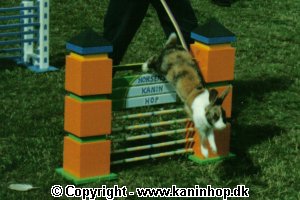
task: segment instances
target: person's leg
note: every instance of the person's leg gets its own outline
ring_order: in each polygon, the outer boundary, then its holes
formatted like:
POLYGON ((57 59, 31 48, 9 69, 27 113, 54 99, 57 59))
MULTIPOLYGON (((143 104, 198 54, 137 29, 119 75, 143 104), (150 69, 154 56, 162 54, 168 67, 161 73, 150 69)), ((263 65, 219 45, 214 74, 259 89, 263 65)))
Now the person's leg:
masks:
POLYGON ((120 63, 126 51, 128 46, 141 24, 146 13, 149 4, 149 0, 110 0, 110 1, 104 20, 104 37, 112 43, 113 47, 113 52, 111 55, 114 65, 116 65, 120 63))
MULTIPOLYGON (((197 27, 198 23, 193 9, 191 5, 189 0, 166 0, 167 3, 179 26, 182 32, 184 38, 188 46, 190 44, 192 40, 190 38, 190 33, 193 29, 197 27)), ((165 10, 160 1, 161 0, 151 0, 151 3, 155 9, 158 15, 161 24, 167 37, 171 34, 169 33, 175 32, 175 29, 172 23, 165 10)))

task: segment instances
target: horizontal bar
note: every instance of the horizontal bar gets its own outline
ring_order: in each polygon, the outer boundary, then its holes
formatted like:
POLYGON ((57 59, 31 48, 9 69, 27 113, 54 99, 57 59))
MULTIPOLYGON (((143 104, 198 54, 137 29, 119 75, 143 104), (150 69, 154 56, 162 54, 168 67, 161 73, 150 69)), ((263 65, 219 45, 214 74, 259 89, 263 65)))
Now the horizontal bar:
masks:
POLYGON ((119 164, 132 162, 151 159, 162 157, 170 156, 178 154, 188 153, 192 153, 193 151, 192 147, 187 149, 179 149, 174 151, 164 152, 156 154, 152 154, 144 156, 130 158, 124 159, 113 161, 112 160, 111 165, 114 165, 119 164))
POLYGON ((29 6, 27 7, 14 7, 4 8, 0 8, 0 12, 17 11, 26 10, 32 10, 40 8, 37 6, 29 6))
POLYGON ((7 20, 19 19, 30 18, 36 18, 40 16, 37 14, 27 14, 29 15, 25 14, 27 15, 16 15, 4 16, 0 16, 0 21, 7 20))
POLYGON ((26 31, 24 32, 20 31, 18 32, 10 32, 0 33, 0 37, 4 37, 15 36, 27 35, 32 34, 36 34, 39 32, 37 31, 26 31))
POLYGON ((37 39, 27 39, 23 40, 12 40, 4 41, 0 41, 0 45, 7 45, 16 44, 20 44, 32 42, 36 42, 39 40, 37 39))
POLYGON ((182 119, 173 120, 157 122, 153 123, 139 124, 140 125, 125 126, 116 128, 112 128, 112 132, 119 132, 127 130, 133 130, 146 128, 157 127, 161 126, 170 125, 174 124, 187 122, 191 120, 188 118, 184 118, 182 119))
POLYGON ((41 24, 37 22, 33 22, 35 23, 21 24, 14 24, 0 25, 0 30, 7 29, 17 28, 22 27, 39 26, 41 24))
POLYGON ((116 119, 131 119, 143 117, 157 116, 160 115, 170 114, 174 113, 181 112, 185 109, 181 108, 176 108, 178 109, 173 109, 157 111, 141 113, 127 115, 121 116, 116 117, 116 119))
POLYGON ((4 53, 15 52, 21 52, 24 50, 20 48, 11 48, 9 49, 0 49, 0 53, 4 53))
POLYGON ((112 138, 113 143, 123 142, 128 141, 134 141, 148 138, 152 138, 157 137, 171 135, 176 134, 185 133, 189 131, 194 131, 194 128, 182 128, 184 129, 180 129, 165 131, 152 133, 148 134, 144 134, 135 136, 130 136, 123 138, 114 139, 112 138))
POLYGON ((22 58, 21 54, 20 56, 0 56, 0 60, 21 60, 22 58))
POLYGON ((134 147, 130 147, 113 151, 112 154, 122 153, 129 152, 138 151, 147 149, 151 149, 156 148, 168 146, 179 144, 181 144, 194 141, 194 139, 192 138, 185 138, 187 139, 182 139, 171 141, 159 143, 146 145, 138 146, 134 147))

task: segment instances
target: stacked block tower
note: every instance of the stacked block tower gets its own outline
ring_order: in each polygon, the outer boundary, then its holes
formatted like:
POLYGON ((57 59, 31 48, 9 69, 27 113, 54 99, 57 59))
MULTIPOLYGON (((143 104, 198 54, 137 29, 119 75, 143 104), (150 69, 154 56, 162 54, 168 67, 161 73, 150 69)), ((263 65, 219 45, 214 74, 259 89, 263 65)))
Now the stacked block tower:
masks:
POLYGON ((65 88, 69 93, 65 98, 65 105, 64 128, 68 135, 64 137, 63 168, 57 169, 58 173, 71 180, 76 184, 91 182, 98 180, 108 180, 116 178, 116 174, 110 173, 110 163, 111 141, 107 139, 111 131, 112 101, 106 97, 112 92, 112 60, 108 58, 108 53, 112 52, 112 46, 95 32, 89 29, 71 39, 67 44, 67 49, 72 52, 66 58, 65 88))
MULTIPOLYGON (((222 106, 226 112, 226 118, 231 118, 232 98, 232 90, 231 81, 233 81, 234 77, 235 48, 230 45, 236 40, 236 36, 216 20, 212 19, 205 24, 196 28, 191 34, 191 36, 195 41, 190 47, 192 55, 193 55, 197 62, 203 79, 207 87, 216 89, 220 94, 224 91, 226 87, 230 86, 231 90, 223 102, 222 106)), ((227 128, 222 131, 215 131, 215 137, 218 153, 213 153, 210 148, 208 142, 207 144, 209 151, 209 158, 205 159, 200 149, 200 143, 201 139, 198 134, 194 134, 195 144, 193 147, 194 151, 194 155, 190 156, 191 159, 197 162, 204 162, 230 156, 232 156, 229 151, 230 143, 230 124, 227 122, 227 128)))

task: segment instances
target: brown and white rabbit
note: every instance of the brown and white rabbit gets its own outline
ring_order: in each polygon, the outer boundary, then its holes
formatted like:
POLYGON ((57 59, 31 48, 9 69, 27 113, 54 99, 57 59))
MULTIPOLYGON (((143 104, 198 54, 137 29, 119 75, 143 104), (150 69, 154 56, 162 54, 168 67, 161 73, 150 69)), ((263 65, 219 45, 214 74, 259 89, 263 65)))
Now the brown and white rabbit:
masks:
POLYGON ((168 82, 172 84, 184 104, 185 109, 190 118, 192 119, 201 137, 201 151, 204 156, 208 158, 208 150, 205 144, 206 140, 207 140, 213 152, 217 153, 217 148, 214 135, 214 129, 221 130, 226 127, 226 117, 225 112, 221 106, 222 103, 229 91, 230 87, 226 88, 224 92, 219 96, 217 91, 214 89, 208 89, 203 86, 202 81, 197 70, 197 64, 190 53, 177 44, 177 37, 175 33, 172 33, 166 43, 164 48, 159 55, 152 56, 143 64, 142 69, 145 73, 150 69, 152 69, 157 73, 164 76, 168 82))

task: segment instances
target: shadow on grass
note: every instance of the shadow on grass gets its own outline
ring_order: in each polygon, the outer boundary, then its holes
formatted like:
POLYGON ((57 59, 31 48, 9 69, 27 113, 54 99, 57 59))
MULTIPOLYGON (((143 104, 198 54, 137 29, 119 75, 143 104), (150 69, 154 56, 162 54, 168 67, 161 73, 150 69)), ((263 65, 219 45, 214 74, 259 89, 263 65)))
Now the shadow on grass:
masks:
MULTIPOLYGON (((232 130, 231 149, 237 156, 236 158, 223 162, 222 165, 223 174, 225 177, 240 176, 245 176, 258 173, 260 172, 260 166, 254 164, 251 157, 248 152, 250 147, 255 146, 277 135, 282 134, 283 130, 279 127, 272 124, 258 124, 250 125, 240 124, 238 118, 243 110, 255 103, 263 102, 266 96, 273 92, 284 92, 294 83, 289 77, 283 76, 279 77, 262 77, 261 79, 245 80, 240 80, 234 81, 233 103, 232 124, 232 130)), ((261 154, 257 151, 257 155, 261 154)), ((263 155, 265 152, 261 152, 263 155)))
POLYGON ((290 77, 281 76, 283 77, 270 77, 258 79, 250 80, 238 80, 233 82, 234 87, 233 96, 233 103, 232 101, 233 108, 232 113, 233 111, 233 118, 237 118, 242 110, 244 110, 249 104, 254 102, 249 100, 249 99, 258 101, 258 102, 263 100, 263 98, 271 92, 278 91, 284 91, 288 89, 290 85, 292 85, 293 81, 288 78, 290 77))
POLYGON ((5 70, 13 70, 17 68, 18 67, 25 67, 22 65, 18 65, 14 60, 6 59, 0 59, 0 71, 5 70))
MULTIPOLYGON (((250 126, 240 125, 233 124, 232 128, 234 136, 231 141, 232 151, 237 156, 233 158, 226 160, 220 164, 219 175, 224 179, 232 180, 233 177, 243 177, 255 175, 260 174, 261 170, 261 166, 258 165, 253 162, 253 156, 249 155, 249 148, 260 144, 263 142, 276 136, 282 134, 282 128, 272 125, 254 125, 250 126), (234 132, 238 132, 235 135, 234 132)), ((261 155, 267 152, 256 152, 255 155, 261 155)))
POLYGON ((59 69, 60 69, 64 68, 65 64, 65 60, 66 54, 64 53, 59 53, 53 56, 51 56, 50 65, 55 67, 59 69))
MULTIPOLYGON (((26 68, 26 66, 21 64, 19 64, 13 60, 7 59, 0 59, 0 71, 5 70, 13 70, 19 67, 26 68)), ((54 68, 62 69, 65 65, 65 54, 62 53, 60 54, 55 55, 51 61, 50 65, 56 67, 54 68)))

